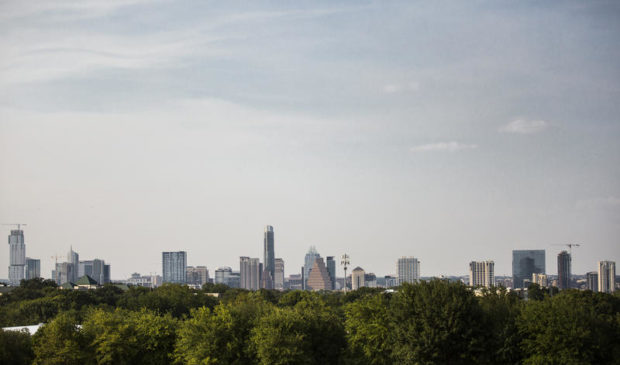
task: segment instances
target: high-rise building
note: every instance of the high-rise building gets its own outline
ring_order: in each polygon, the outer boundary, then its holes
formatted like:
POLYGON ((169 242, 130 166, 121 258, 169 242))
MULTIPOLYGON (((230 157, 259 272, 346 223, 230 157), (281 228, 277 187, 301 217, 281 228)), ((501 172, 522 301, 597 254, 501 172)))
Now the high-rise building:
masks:
POLYGON ((558 287, 560 290, 569 289, 571 280, 571 255, 566 251, 561 251, 558 255, 557 259, 558 281, 558 287))
POLYGON ((304 262, 303 273, 303 288, 306 289, 306 286, 310 271, 314 264, 315 259, 319 257, 321 257, 320 256, 315 247, 311 246, 309 250, 305 256, 304 262))
POLYGON ((524 288, 524 280, 530 281, 533 273, 539 273, 546 274, 545 265, 545 250, 513 250, 512 265, 513 288, 524 288))
POLYGON ((377 283, 377 279, 375 274, 373 273, 368 273, 364 275, 364 286, 372 288, 376 288, 378 286, 377 283))
POLYGON ((539 285, 541 287, 548 287, 548 278, 546 274, 542 274, 534 273, 532 275, 531 283, 539 285))
POLYGON ((262 266, 259 259, 260 258, 240 257, 240 287, 244 289, 252 290, 256 290, 260 289, 261 277, 261 272, 262 266))
POLYGON ((336 282, 337 279, 336 274, 336 263, 333 256, 327 256, 326 259, 326 265, 328 273, 329 273, 332 284, 332 290, 335 290, 336 282))
POLYGON ((598 264, 599 268, 598 273, 598 286, 599 292, 608 293, 613 293, 615 289, 615 277, 616 273, 615 266, 616 266, 614 261, 599 261, 598 264))
POLYGON ((418 259, 414 257, 400 257, 397 262, 397 273, 399 284, 405 283, 406 282, 413 283, 419 280, 420 274, 420 263, 418 259))
POLYGON ((187 255, 185 251, 180 251, 176 252, 162 252, 162 261, 163 283, 177 283, 182 284, 186 283, 186 279, 187 255))
POLYGON ((309 277, 307 281, 307 290, 331 290, 333 286, 331 279, 324 262, 321 257, 316 258, 312 268, 310 271, 309 277))
POLYGON ((352 280, 352 289, 355 290, 365 286, 365 271, 360 267, 356 267, 352 272, 351 278, 352 280))
POLYGON ((72 266, 72 276, 69 281, 75 283, 77 282, 79 271, 79 255, 77 252, 73 251, 71 247, 69 252, 67 256, 67 262, 71 264, 72 266))
POLYGON ((25 250, 26 252, 23 230, 19 229, 11 231, 8 237, 8 242, 10 246, 10 265, 8 269, 9 279, 10 285, 16 286, 20 285, 21 280, 25 278, 25 250))
POLYGON ((194 267, 189 265, 186 269, 186 276, 187 284, 189 284, 197 286, 201 286, 208 282, 209 277, 208 270, 206 266, 198 266, 194 267))
POLYGON ((481 286, 489 288, 490 287, 495 286, 494 261, 489 260, 478 262, 474 261, 470 262, 469 267, 469 285, 473 287, 477 287, 481 286))
POLYGON ((93 260, 92 261, 92 274, 90 277, 96 281, 99 285, 103 285, 106 283, 105 270, 105 261, 100 259, 95 259, 93 260))
POLYGON ((232 273, 232 268, 228 267, 219 267, 215 270, 214 279, 214 283, 217 284, 222 284, 230 286, 229 284, 229 280, 232 273))
POLYGON ((268 287, 273 288, 273 281, 275 277, 275 262, 274 239, 274 231, 272 226, 267 225, 264 230, 264 268, 265 272, 268 272, 268 275, 263 275, 263 279, 264 283, 263 287, 267 288, 268 287))
POLYGON ((91 260, 81 260, 83 261, 79 261, 78 272, 78 277, 83 277, 81 276, 87 275, 92 278, 93 276, 93 261, 91 260))
POLYGON ((62 284, 70 282, 76 284, 71 280, 74 276, 74 268, 72 264, 67 262, 62 263, 56 263, 55 274, 53 278, 58 285, 62 285, 62 284))
POLYGON ((25 279, 30 279, 37 278, 41 277, 40 272, 40 259, 36 259, 26 258, 25 273, 25 279))
POLYGON ((282 258, 276 258, 275 261, 275 270, 274 285, 274 289, 279 290, 284 290, 285 278, 284 266, 284 262, 282 258))
POLYGON ((594 271, 592 272, 588 272, 586 275, 587 289, 592 291, 594 292, 598 292, 598 273, 594 271))

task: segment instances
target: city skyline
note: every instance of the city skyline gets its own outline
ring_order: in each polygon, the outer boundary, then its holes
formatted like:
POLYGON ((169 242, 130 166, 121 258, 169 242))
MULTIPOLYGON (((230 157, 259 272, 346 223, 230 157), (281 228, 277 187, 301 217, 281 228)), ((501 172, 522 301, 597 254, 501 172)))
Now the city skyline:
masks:
MULTIPOLYGON (((65 257, 71 246, 82 257, 100 257, 113 266, 113 278, 161 272, 161 252, 184 250, 190 266, 237 267, 240 254, 263 259, 263 227, 270 223, 277 232, 277 256, 285 261, 288 274, 299 271, 308 247, 314 245, 323 256, 349 254, 352 265, 379 274, 395 274, 394 261, 401 256, 419 257, 422 276, 466 275, 470 261, 494 260, 496 275, 511 275, 511 250, 545 249, 547 274, 556 273, 558 244, 582 244, 572 250, 571 271, 580 274, 596 270, 600 260, 620 261, 620 131, 619 114, 620 7, 616 3, 579 1, 498 3, 341 1, 222 3, 183 0, 179 2, 120 0, 118 1, 2 1, 0 9, 0 223, 26 222, 26 256, 40 260, 41 273, 46 276, 54 269, 53 255, 65 257)), ((0 255, 0 277, 7 278, 10 259, 6 247, 0 255)))

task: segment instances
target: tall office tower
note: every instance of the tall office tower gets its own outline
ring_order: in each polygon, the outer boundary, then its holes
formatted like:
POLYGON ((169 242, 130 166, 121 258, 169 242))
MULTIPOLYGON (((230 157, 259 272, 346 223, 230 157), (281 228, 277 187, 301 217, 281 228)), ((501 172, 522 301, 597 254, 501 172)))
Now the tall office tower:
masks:
POLYGON ((561 290, 568 289, 570 288, 571 274, 571 255, 567 251, 563 251, 558 254, 557 258, 558 282, 558 288, 561 290))
POLYGON ((10 265, 8 269, 9 279, 10 285, 16 286, 20 285, 21 280, 24 279, 25 273, 25 247, 23 230, 19 229, 15 230, 12 230, 8 238, 8 242, 10 246, 10 265))
POLYGON ((261 270, 262 266, 259 259, 260 258, 240 257, 240 287, 244 289, 252 290, 256 290, 260 289, 261 270))
POLYGON ((331 290, 333 286, 331 279, 324 262, 321 257, 316 258, 309 275, 307 282, 307 286, 308 290, 331 290))
POLYGON ((274 283, 274 279, 271 275, 271 273, 266 269, 264 269, 260 272, 262 272, 261 276, 260 287, 262 289, 266 289, 270 290, 274 289, 273 285, 274 283))
POLYGON ((486 261, 478 262, 474 261, 470 262, 469 281, 469 285, 473 287, 483 286, 488 288, 494 286, 495 286, 494 265, 494 261, 486 261))
POLYGON ((533 273, 531 283, 533 283, 538 285, 541 287, 548 287, 548 278, 546 274, 543 274, 533 273))
POLYGON ((332 284, 332 290, 335 290, 336 282, 337 279, 336 274, 336 263, 333 256, 327 256, 326 259, 326 265, 328 273, 329 273, 332 284))
POLYGON ((187 252, 183 251, 176 252, 162 252, 162 261, 163 283, 177 283, 182 284, 186 283, 187 252))
POLYGON ((275 258, 275 270, 274 285, 274 289, 279 290, 284 290, 285 275, 284 270, 284 263, 283 259, 279 258, 275 258))
POLYGON ((305 256, 304 262, 303 273, 303 278, 304 282, 303 287, 305 290, 310 271, 314 264, 315 259, 319 257, 321 257, 320 256, 315 247, 311 246, 309 250, 305 256))
POLYGON ((229 283, 228 286, 232 288, 240 288, 240 272, 236 271, 233 271, 230 275, 229 279, 229 283))
POLYGON ((76 252, 72 250, 72 245, 67 256, 67 262, 71 264, 73 267, 72 272, 72 276, 69 281, 75 283, 79 277, 78 275, 79 267, 79 254, 76 252))
POLYGON ((74 276, 74 268, 72 264, 67 262, 57 263, 56 264, 55 276, 53 278, 58 285, 61 285, 65 283, 70 282, 75 283, 71 280, 74 276))
POLYGON ((545 265, 545 250, 513 250, 512 265, 513 288, 524 288, 524 280, 530 281, 533 273, 539 273, 546 274, 545 265))
POLYGON ((587 288, 587 289, 592 291, 594 292, 598 292, 598 273, 594 271, 593 272, 589 272, 586 274, 587 288))
POLYGON ((420 263, 418 259, 414 257, 400 257, 397 262, 397 273, 399 284, 405 283, 406 282, 413 283, 419 280, 420 274, 420 263))
POLYGON ((352 272, 351 278, 352 280, 352 289, 355 290, 365 286, 365 271, 360 267, 356 267, 352 272))
POLYGON ((111 276, 111 269, 110 264, 104 264, 104 270, 103 281, 102 285, 108 283, 112 282, 111 281, 110 274, 111 276))
POLYGON ((614 261, 599 261, 598 264, 599 268, 598 273, 598 286, 599 292, 609 293, 613 293, 615 289, 615 277, 616 273, 615 266, 616 266, 614 261))
POLYGON ((275 262, 274 239, 274 231, 272 226, 266 225, 264 231, 264 270, 270 274, 268 276, 263 274, 264 288, 269 287, 273 288, 273 281, 275 277, 275 262))
POLYGON ((191 266, 187 266, 186 271, 186 279, 188 284, 197 285, 201 286, 208 282, 209 275, 206 266, 197 266, 195 267, 191 266))
POLYGON ((41 277, 40 272, 40 261, 41 260, 37 259, 26 258, 25 273, 25 279, 30 279, 37 278, 41 277))
POLYGON ((78 273, 78 277, 83 277, 81 276, 87 275, 92 278, 93 276, 93 261, 91 260, 82 260, 84 261, 79 261, 78 273))
POLYGON ((228 267, 219 267, 215 270, 214 283, 217 284, 222 284, 230 286, 229 284, 229 280, 232 273, 232 268, 228 267))
POLYGON ((105 264, 104 260, 99 259, 95 259, 91 261, 93 262, 92 266, 92 273, 91 278, 95 280, 99 285, 101 285, 105 284, 105 264))

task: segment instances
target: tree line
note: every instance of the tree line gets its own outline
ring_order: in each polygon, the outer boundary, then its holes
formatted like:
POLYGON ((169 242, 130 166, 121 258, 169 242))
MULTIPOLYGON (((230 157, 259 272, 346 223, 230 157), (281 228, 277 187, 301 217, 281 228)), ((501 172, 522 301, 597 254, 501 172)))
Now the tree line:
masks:
POLYGON ((208 283, 201 291, 181 285, 168 284, 155 289, 132 287, 124 291, 110 284, 94 291, 60 290, 50 280, 34 279, 22 282, 20 287, 0 297, 0 323, 3 327, 45 323, 33 337, 23 332, 0 331, 0 364, 475 364, 618 364, 620 360, 620 296, 588 291, 566 290, 554 295, 534 285, 528 301, 502 288, 483 289, 477 293, 463 284, 437 280, 402 285, 390 293, 380 289, 364 288, 347 293, 261 290, 253 292, 208 283))

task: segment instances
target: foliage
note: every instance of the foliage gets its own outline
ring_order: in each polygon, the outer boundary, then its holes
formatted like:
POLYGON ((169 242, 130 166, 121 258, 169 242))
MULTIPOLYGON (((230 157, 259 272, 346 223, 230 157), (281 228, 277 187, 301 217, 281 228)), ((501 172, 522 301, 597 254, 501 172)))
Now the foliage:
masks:
POLYGON ((0 330, 0 364, 11 364, 15 365, 26 364, 30 364, 34 358, 34 353, 33 353, 31 337, 27 331, 8 331, 0 330))
POLYGON ((92 353, 88 347, 90 342, 83 332, 79 329, 76 316, 74 312, 62 312, 54 320, 40 328, 33 337, 33 345, 35 356, 33 364, 39 364, 50 365, 57 364, 74 365, 89 364, 93 363, 93 358, 92 353))
POLYGON ((162 314, 168 313, 177 318, 184 316, 189 314, 191 309, 197 308, 205 306, 213 308, 218 300, 202 291, 192 289, 185 285, 173 284, 165 284, 153 290, 145 288, 132 288, 119 299, 119 306, 132 310, 138 310, 145 308, 162 314))

